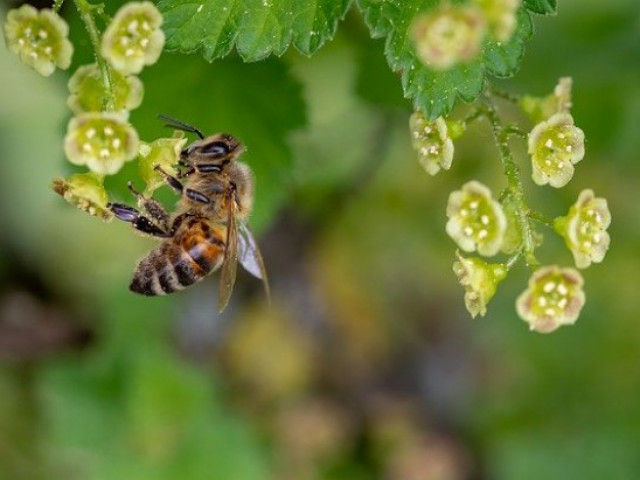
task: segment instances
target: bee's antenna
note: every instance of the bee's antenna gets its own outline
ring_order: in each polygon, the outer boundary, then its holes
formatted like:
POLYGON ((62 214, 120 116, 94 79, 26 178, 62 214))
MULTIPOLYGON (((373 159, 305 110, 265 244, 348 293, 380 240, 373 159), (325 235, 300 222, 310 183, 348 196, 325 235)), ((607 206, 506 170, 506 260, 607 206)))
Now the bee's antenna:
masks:
POLYGON ((157 117, 168 122, 165 126, 178 129, 183 131, 197 134, 201 138, 199 139, 204 139, 205 137, 201 131, 195 127, 191 125, 181 121, 169 116, 161 114, 157 117))

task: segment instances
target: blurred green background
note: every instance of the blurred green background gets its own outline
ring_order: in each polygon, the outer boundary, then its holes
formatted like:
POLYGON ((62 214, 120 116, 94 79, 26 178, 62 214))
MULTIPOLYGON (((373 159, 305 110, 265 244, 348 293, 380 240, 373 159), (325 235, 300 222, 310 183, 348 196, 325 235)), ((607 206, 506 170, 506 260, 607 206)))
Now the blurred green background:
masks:
MULTIPOLYGON (((136 260, 155 245, 118 221, 106 225, 69 206, 49 189, 52 178, 74 171, 62 155, 62 138, 70 115, 65 105, 68 71, 42 79, 0 47, 0 199, 2 206, 0 277, 0 479, 429 480, 480 479, 631 479, 640 477, 640 164, 640 7, 637 0, 560 0, 557 18, 535 17, 536 31, 516 78, 498 83, 509 91, 547 95, 561 76, 574 77, 574 117, 587 136, 587 153, 570 184, 561 190, 532 186, 522 144, 517 146, 530 204, 551 216, 564 214, 584 187, 610 200, 612 246, 604 262, 584 271, 587 303, 576 325, 548 335, 532 334, 515 314, 514 299, 524 289, 529 272, 519 266, 502 285, 485 318, 471 320, 463 307, 463 292, 451 270, 455 247, 444 231, 447 194, 474 177, 498 191, 504 184, 489 128, 479 123, 457 143, 452 171, 431 178, 419 167, 408 141, 409 104, 401 98, 399 79, 385 68, 381 41, 370 41, 359 15, 351 12, 336 37, 310 60, 290 51, 284 58, 244 66, 236 57, 209 65, 197 56, 165 55, 140 75, 146 87, 144 105, 130 116, 144 141, 168 134, 155 116, 163 112, 197 125, 206 132, 231 131, 249 146, 245 158, 257 174, 257 199, 252 224, 259 237, 274 291, 274 307, 266 310, 259 283, 242 271, 229 309, 221 316, 215 312, 216 276, 170 298, 138 298, 126 289, 136 260)), ((86 36, 70 3, 64 9, 76 48, 74 66, 90 61, 86 36)), ((550 232, 539 256, 543 262, 569 265, 572 256, 550 232)), ((116 200, 132 202, 124 187, 129 178, 140 184, 134 163, 107 183, 116 200)), ((505 116, 525 121, 505 104, 505 116)), ((112 13, 119 2, 107 2, 112 13)))

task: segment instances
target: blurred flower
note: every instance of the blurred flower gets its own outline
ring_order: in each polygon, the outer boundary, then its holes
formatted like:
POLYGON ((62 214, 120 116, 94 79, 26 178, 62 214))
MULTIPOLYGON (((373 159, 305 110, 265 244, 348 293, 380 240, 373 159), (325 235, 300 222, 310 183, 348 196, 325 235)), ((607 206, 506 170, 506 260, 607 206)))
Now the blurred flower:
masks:
POLYGON ((163 22, 162 15, 151 2, 129 2, 119 9, 112 21, 105 30, 102 40, 101 53, 115 69, 125 74, 139 73, 145 65, 155 64, 161 53, 165 39, 164 33, 160 28, 163 22))
POLYGON ((26 4, 8 12, 4 30, 7 47, 19 56, 20 60, 43 76, 48 76, 52 74, 57 66, 62 69, 69 68, 73 51, 73 47, 68 38, 68 25, 64 20, 50 9, 37 10, 31 6, 26 4))
POLYGON ((277 438, 283 451, 287 453, 286 460, 296 460, 304 463, 322 461, 338 455, 349 447, 352 431, 352 419, 348 413, 337 404, 324 399, 315 398, 284 404, 276 416, 275 431, 277 438))
POLYGON ((431 68, 438 70, 446 70, 458 63, 468 61, 476 57, 480 52, 486 29, 484 17, 481 10, 474 6, 468 5, 464 6, 442 5, 415 18, 410 28, 410 37, 413 42, 417 55, 421 61, 431 68))
MULTIPOLYGON (((111 92, 106 91, 100 72, 95 63, 79 67, 68 82, 68 87, 71 94, 67 101, 69 108, 76 114, 102 111, 111 92)), ((141 105, 144 90, 142 82, 135 76, 126 76, 117 71, 111 70, 111 80, 114 106, 114 110, 125 114, 141 105)))
POLYGON ((80 115, 71 119, 69 123, 64 145, 66 155, 70 162, 77 165, 87 165, 91 171, 103 175, 117 173, 126 161, 129 161, 136 157, 139 143, 138 135, 134 128, 126 122, 122 115, 111 113, 98 113, 94 112, 80 115))
POLYGON ((417 111, 410 116, 410 128, 413 148, 418 154, 418 160, 423 167, 430 175, 434 175, 442 169, 447 170, 451 167, 454 151, 453 143, 448 133, 447 124, 441 116, 434 121, 427 120, 421 112, 417 111))
POLYGON ((520 107, 525 114, 536 124, 545 120, 557 113, 569 113, 572 103, 572 77, 561 77, 558 81, 553 93, 543 98, 526 95, 519 102, 520 107))
POLYGON ((107 207, 108 199, 108 195, 103 185, 101 178, 93 173, 72 174, 68 179, 58 178, 54 179, 52 187, 55 192, 62 196, 66 201, 93 216, 97 216, 106 221, 112 219, 112 213, 107 207))
POLYGON ((530 329, 542 333, 549 333, 564 325, 570 325, 575 323, 585 302, 585 295, 583 291, 583 280, 579 272, 572 268, 561 268, 554 265, 539 268, 529 279, 528 287, 518 298, 516 302, 516 308, 519 316, 530 325, 530 329))
POLYGON ((416 441, 404 444, 393 450, 385 463, 386 477, 390 480, 462 480, 470 477, 470 459, 467 452, 455 441, 440 435, 421 435, 416 441))
POLYGON ((507 276, 508 270, 506 266, 502 264, 490 264, 479 258, 465 258, 457 250, 456 254, 459 260, 453 263, 453 270, 457 277, 459 282, 465 289, 465 294, 464 298, 466 308, 474 319, 477 315, 484 316, 486 313, 486 307, 488 303, 495 294, 498 284, 507 276))
POLYGON ((172 174, 176 173, 175 167, 180 157, 180 153, 187 141, 183 132, 179 132, 177 137, 171 138, 161 138, 149 143, 141 142, 139 150, 139 168, 140 176, 146 184, 146 192, 150 193, 165 183, 162 175, 157 172, 154 168, 158 166, 162 167, 165 172, 172 174))
POLYGON ((596 198, 592 190, 586 189, 581 192, 576 203, 570 209, 566 217, 559 217, 553 222, 557 232, 564 237, 567 246, 573 254, 575 263, 578 268, 587 268, 592 263, 601 263, 610 245, 610 237, 607 230, 611 222, 611 216, 606 199, 602 198, 596 198))
POLYGON ((285 313, 274 308, 266 309, 255 308, 245 315, 242 322, 237 322, 226 343, 226 357, 232 373, 238 383, 251 392, 251 401, 257 403, 264 401, 283 401, 296 396, 306 390, 311 380, 314 367, 312 343, 296 322, 292 321, 285 313))
POLYGON ((462 189, 451 193, 449 199, 446 213, 449 220, 446 226, 447 233, 459 246, 464 251, 469 252, 477 250, 483 256, 493 256, 499 251, 502 244, 507 224, 505 215, 500 204, 492 198, 491 191, 478 181, 472 181, 463 185, 462 189))
POLYGON ((475 0, 475 3, 480 7, 484 14, 490 33, 500 42, 508 42, 511 38, 517 27, 517 13, 521 5, 520 0, 475 0))
POLYGON ((573 165, 579 162, 584 156, 584 134, 582 130, 574 125, 574 121, 571 115, 567 113, 557 113, 547 120, 537 124, 529 134, 528 143, 528 153, 532 155, 532 177, 534 182, 539 185, 549 184, 554 187, 559 188, 567 184, 573 175, 574 169, 573 165))

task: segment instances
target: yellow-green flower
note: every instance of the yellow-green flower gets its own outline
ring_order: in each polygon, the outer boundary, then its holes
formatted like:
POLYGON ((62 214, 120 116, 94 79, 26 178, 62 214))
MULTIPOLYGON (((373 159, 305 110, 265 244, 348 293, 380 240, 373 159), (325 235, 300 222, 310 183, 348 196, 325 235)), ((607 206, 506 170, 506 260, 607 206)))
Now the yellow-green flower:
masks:
POLYGON ((502 245, 507 224, 506 217, 500 204, 492 198, 491 190, 476 180, 464 184, 462 189, 451 193, 449 199, 446 212, 449 219, 446 225, 446 230, 449 235, 459 246, 463 251, 470 252, 477 250, 482 256, 491 256, 497 254, 502 245))
POLYGON ((413 148, 418 154, 418 159, 423 168, 431 175, 438 173, 441 169, 448 170, 451 166, 454 152, 454 148, 452 140, 449 135, 447 125, 444 119, 441 116, 434 121, 430 121, 420 112, 414 112, 410 118, 410 128, 413 148))
POLYGON ((474 59, 480 52, 482 44, 486 31, 486 24, 484 16, 478 7, 471 5, 457 6, 445 4, 418 16, 414 19, 410 29, 410 37, 413 43, 418 58, 429 67, 438 70, 446 70, 457 64, 474 59))
POLYGON ((574 169, 573 165, 582 160, 585 152, 584 143, 584 134, 582 130, 574 125, 574 121, 571 115, 567 113, 557 113, 547 120, 537 124, 529 134, 528 143, 528 152, 532 158, 532 180, 539 185, 548 184, 557 188, 566 185, 573 176, 574 169))
POLYGON ((140 176, 146 184, 145 192, 150 193, 165 183, 163 176, 154 168, 159 165, 166 172, 172 174, 176 173, 175 167, 180 158, 180 153, 187 141, 182 131, 177 136, 173 138, 161 138, 149 143, 141 142, 139 150, 139 168, 140 176))
POLYGON ((165 38, 164 33, 160 28, 163 22, 163 17, 153 3, 145 1, 143 2, 129 2, 120 8, 105 31, 102 40, 101 53, 115 69, 125 74, 139 73, 145 65, 154 64, 158 59, 163 49, 165 38))
POLYGON ((113 216, 111 212, 107 207, 108 201, 108 195, 103 185, 101 178, 95 174, 91 173, 73 174, 67 179, 58 178, 54 180, 52 186, 55 192, 62 196, 66 201, 93 216, 97 216, 105 221, 110 220, 113 216))
MULTIPOLYGON (((68 87, 71 94, 68 98, 67 103, 70 109, 76 114, 87 112, 98 112, 104 109, 109 93, 105 88, 100 72, 95 63, 79 67, 68 82, 68 87)), ((142 82, 135 76, 131 75, 128 76, 112 69, 111 76, 111 81, 114 106, 114 110, 125 114, 129 111, 135 109, 141 104, 144 90, 142 82)))
POLYGON ((566 217, 559 217, 555 220, 554 225, 557 232, 564 237, 567 246, 573 254, 575 263, 578 268, 587 268, 592 263, 601 263, 610 245, 610 237, 607 230, 611 222, 611 216, 606 199, 596 197, 591 189, 585 189, 580 194, 577 201, 570 209, 566 217))
POLYGON ((488 29, 495 39, 501 42, 508 42, 511 38, 517 27, 517 13, 521 5, 520 0, 474 0, 476 4, 480 7, 485 16, 488 25, 488 29))
POLYGON ((530 329, 542 333, 549 333, 564 325, 571 325, 575 323, 585 302, 585 295, 583 291, 583 280, 579 272, 571 268, 561 268, 555 265, 542 267, 533 274, 528 283, 528 287, 518 298, 516 302, 516 308, 519 316, 530 325, 530 329))
POLYGON ((73 51, 73 47, 68 38, 68 25, 64 20, 50 9, 37 10, 31 6, 26 4, 8 12, 4 30, 7 47, 17 55, 21 61, 43 76, 49 76, 54 72, 56 67, 63 69, 69 68, 73 51))
POLYGON ((138 134, 122 115, 113 113, 90 112, 72 118, 69 123, 64 144, 65 153, 70 162, 77 165, 85 165, 92 171, 101 175, 108 175, 117 173, 126 161, 130 161, 137 156, 139 143, 138 134))
POLYGON ((474 319, 477 315, 484 316, 486 313, 486 308, 488 303, 494 295, 497 289, 498 284, 506 277, 508 270, 506 266, 501 264, 490 264, 479 258, 465 258, 457 250, 456 255, 458 259, 453 265, 453 270, 457 277, 459 282, 465 289, 464 299, 466 308, 474 319))

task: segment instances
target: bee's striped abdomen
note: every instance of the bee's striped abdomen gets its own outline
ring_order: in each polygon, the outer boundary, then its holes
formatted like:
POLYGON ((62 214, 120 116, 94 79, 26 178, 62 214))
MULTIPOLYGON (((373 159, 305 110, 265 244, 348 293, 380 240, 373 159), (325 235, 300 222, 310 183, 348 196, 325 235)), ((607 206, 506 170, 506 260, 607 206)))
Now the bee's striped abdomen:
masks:
POLYGON ((183 230, 151 252, 139 262, 130 285, 130 289, 137 293, 150 296, 164 295, 186 288, 218 268, 221 264, 224 256, 224 240, 226 236, 226 228, 222 225, 211 226, 205 221, 201 219, 192 219, 185 225, 183 230))

